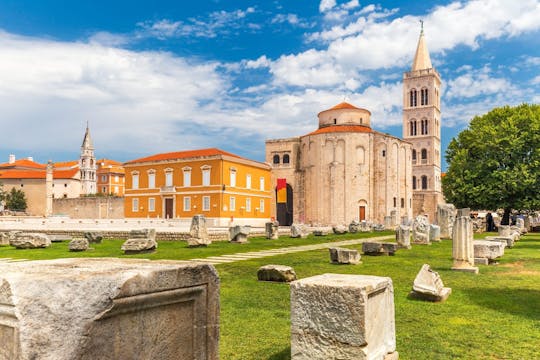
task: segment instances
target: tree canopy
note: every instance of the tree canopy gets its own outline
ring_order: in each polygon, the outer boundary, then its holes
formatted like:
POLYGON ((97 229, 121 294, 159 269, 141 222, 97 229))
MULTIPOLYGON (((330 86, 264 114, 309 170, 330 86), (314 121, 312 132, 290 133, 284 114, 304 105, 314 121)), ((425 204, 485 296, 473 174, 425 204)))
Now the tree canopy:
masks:
POLYGON ((495 209, 502 208, 506 211, 502 222, 506 224, 510 210, 540 210, 540 105, 523 104, 515 107, 506 106, 494 109, 484 115, 474 117, 467 128, 451 141, 446 152, 446 160, 449 165, 446 175, 442 178, 444 195, 447 201, 459 207, 469 207, 477 209, 495 209))

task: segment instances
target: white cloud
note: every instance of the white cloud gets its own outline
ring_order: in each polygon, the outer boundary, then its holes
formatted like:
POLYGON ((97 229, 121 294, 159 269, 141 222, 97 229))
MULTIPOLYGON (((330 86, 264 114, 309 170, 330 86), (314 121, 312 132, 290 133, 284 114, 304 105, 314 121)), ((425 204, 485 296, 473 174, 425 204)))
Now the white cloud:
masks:
POLYGON ((255 60, 251 60, 245 61, 245 68, 250 69, 266 68, 270 66, 271 62, 264 54, 263 56, 262 56, 255 60))
POLYGON ((295 14, 294 14, 288 13, 290 14, 279 14, 275 15, 271 22, 273 24, 287 23, 293 26, 301 28, 306 28, 311 27, 311 24, 300 18, 295 14))
POLYGON ((456 98, 470 98, 483 95, 496 94, 502 92, 509 92, 516 91, 509 80, 502 78, 490 77, 491 70, 487 67, 480 69, 474 69, 471 67, 463 67, 466 73, 448 81, 447 91, 444 93, 449 99, 456 98))
POLYGON ((334 0, 321 0, 319 7, 319 11, 323 13, 328 11, 336 6, 336 1, 334 0))
POLYGON ((537 76, 531 80, 531 83, 535 85, 536 85, 540 84, 540 75, 537 76))

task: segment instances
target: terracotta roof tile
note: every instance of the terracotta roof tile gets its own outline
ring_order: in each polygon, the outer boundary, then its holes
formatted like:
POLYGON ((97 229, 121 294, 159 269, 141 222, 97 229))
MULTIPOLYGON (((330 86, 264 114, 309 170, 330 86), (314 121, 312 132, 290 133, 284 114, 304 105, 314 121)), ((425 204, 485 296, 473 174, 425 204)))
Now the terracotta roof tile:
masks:
POLYGON ((31 168, 42 169, 46 168, 46 165, 42 164, 26 159, 19 159, 21 160, 17 160, 13 163, 4 163, 0 164, 0 168, 9 168, 24 167, 31 168))
POLYGON ((358 125, 337 125, 335 126, 329 126, 320 128, 304 136, 320 134, 326 133, 349 132, 354 132, 371 133, 373 132, 371 128, 366 126, 358 125))
POLYGON ((226 155, 238 158, 243 158, 239 156, 216 148, 207 148, 209 149, 192 150, 176 152, 165 153, 157 154, 133 160, 126 162, 126 164, 131 164, 136 163, 156 161, 169 160, 173 160, 191 158, 210 156, 221 155, 226 155))
MULTIPOLYGON (((0 171, 0 179, 46 179, 46 170, 25 170, 11 169, 7 169, 0 171)), ((75 177, 79 170, 77 169, 70 169, 68 170, 57 170, 53 171, 53 179, 69 179, 75 177)))
POLYGON ((338 104, 328 110, 348 109, 361 109, 351 104, 346 102, 341 102, 343 103, 338 104))
POLYGON ((79 165, 79 161, 77 160, 73 160, 75 161, 57 162, 52 165, 56 168, 67 168, 78 167, 79 165))

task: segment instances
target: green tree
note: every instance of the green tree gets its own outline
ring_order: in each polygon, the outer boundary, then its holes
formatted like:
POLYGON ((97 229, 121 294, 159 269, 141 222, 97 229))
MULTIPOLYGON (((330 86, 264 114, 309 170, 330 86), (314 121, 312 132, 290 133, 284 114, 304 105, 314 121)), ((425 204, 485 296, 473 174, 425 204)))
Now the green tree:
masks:
POLYGON ((27 207, 27 202, 24 191, 13 188, 12 188, 10 192, 7 194, 6 201, 6 207, 11 210, 18 211, 25 211, 27 207))
POLYGON ((502 224, 508 224, 511 210, 540 210, 540 105, 523 104, 518 106, 496 108, 484 115, 473 118, 467 128, 451 141, 446 152, 446 159, 449 166, 446 175, 443 179, 443 191, 447 201, 459 207, 469 207, 477 209, 504 209, 502 224))

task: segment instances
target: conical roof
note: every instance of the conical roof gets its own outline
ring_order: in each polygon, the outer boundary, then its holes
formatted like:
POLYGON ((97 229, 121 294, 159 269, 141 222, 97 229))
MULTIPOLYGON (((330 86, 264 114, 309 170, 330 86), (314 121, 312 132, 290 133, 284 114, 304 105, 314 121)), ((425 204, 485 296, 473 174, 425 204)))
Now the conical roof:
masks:
POLYGON ((412 67, 412 71, 416 71, 421 70, 433 68, 430 58, 429 52, 425 41, 423 28, 422 28, 419 38, 415 56, 412 67))
POLYGON ((93 149, 93 145, 91 139, 88 125, 87 125, 81 148, 84 148, 93 149))

